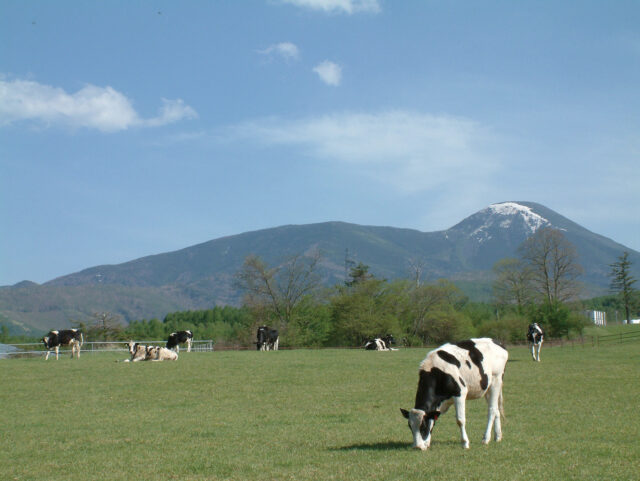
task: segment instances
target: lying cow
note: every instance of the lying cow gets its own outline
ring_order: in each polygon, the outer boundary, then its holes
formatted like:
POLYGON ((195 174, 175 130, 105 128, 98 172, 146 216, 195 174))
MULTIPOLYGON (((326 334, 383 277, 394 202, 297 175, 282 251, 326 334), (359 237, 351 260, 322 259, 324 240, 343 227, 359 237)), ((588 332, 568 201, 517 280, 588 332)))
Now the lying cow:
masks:
POLYGON ((153 346, 149 346, 146 350, 146 355, 145 360, 157 361, 172 360, 178 360, 178 355, 175 351, 168 349, 164 347, 153 346))
POLYGON ((364 350, 370 350, 385 351, 392 350, 391 345, 395 343, 395 339, 390 334, 382 338, 378 338, 372 339, 366 342, 364 346, 364 350))
POLYGON ((529 341, 531 348, 531 352, 533 360, 539 362, 540 360, 540 352, 544 337, 544 332, 542 328, 536 323, 529 324, 527 335, 527 340, 529 341))
POLYGON ((166 345, 166 348, 175 350, 178 354, 179 350, 179 344, 183 343, 187 343, 187 352, 191 352, 191 346, 193 337, 193 333, 189 330, 184 330, 171 333, 168 338, 166 345))
POLYGON ((269 328, 268 326, 260 326, 257 331, 257 339, 256 343, 257 347, 257 350, 261 351, 278 350, 279 342, 279 335, 278 330, 269 328))
POLYGON ((130 341, 127 345, 131 357, 123 362, 135 362, 142 361, 146 360, 147 354, 147 345, 142 345, 134 341, 130 341))
POLYGON ((420 366, 418 387, 415 402, 415 407, 409 411, 401 409, 402 415, 407 419, 414 438, 413 447, 424 450, 430 447, 432 430, 438 417, 446 412, 452 404, 455 405, 457 423, 460 427, 462 444, 465 449, 469 449, 469 441, 465 428, 465 400, 486 397, 488 405, 488 421, 482 443, 486 444, 490 442, 492 425, 495 431, 495 440, 500 441, 502 437, 500 416, 504 416, 502 391, 503 377, 508 356, 505 348, 489 338, 464 340, 453 344, 448 343, 428 353, 420 366))
POLYGON ((59 347, 71 345, 72 350, 71 353, 72 360, 75 352, 78 360, 80 356, 80 349, 83 343, 83 336, 81 331, 77 329, 71 329, 67 330, 53 330, 41 339, 47 351, 45 358, 47 361, 52 349, 55 351, 57 361, 59 357, 59 347))

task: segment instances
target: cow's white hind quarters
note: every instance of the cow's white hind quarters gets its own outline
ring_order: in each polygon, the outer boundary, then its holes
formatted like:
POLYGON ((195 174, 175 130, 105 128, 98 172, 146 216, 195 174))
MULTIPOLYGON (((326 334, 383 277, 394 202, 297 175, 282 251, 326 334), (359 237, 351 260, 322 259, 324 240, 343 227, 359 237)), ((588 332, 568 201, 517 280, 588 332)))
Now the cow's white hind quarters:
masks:
POLYGON ((413 436, 413 447, 422 450, 428 449, 431 443, 432 430, 438 418, 448 410, 451 405, 455 406, 457 423, 460 428, 462 447, 468 450, 469 441, 465 428, 465 400, 486 397, 488 405, 488 420, 482 443, 490 443, 492 428, 496 442, 502 440, 501 419, 504 415, 502 388, 505 368, 508 358, 508 353, 502 345, 489 338, 480 338, 446 344, 428 353, 419 368, 419 379, 414 408, 410 410, 401 409, 401 413, 407 420, 413 436))

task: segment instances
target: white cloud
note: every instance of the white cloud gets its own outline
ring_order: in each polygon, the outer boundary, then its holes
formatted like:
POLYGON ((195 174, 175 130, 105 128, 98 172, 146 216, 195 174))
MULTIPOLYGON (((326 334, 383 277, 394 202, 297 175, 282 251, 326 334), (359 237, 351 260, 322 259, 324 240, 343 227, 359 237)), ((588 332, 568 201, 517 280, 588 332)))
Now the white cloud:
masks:
POLYGON ((492 153, 495 136, 487 129, 470 119, 403 111, 393 111, 376 114, 343 113, 295 121, 287 121, 275 118, 245 123, 232 129, 231 137, 237 139, 251 139, 267 145, 296 146, 303 149, 309 155, 317 159, 340 162, 384 184, 406 193, 412 193, 446 186, 464 196, 466 190, 494 174, 498 161, 492 153))
POLYGON ((137 126, 160 126, 186 119, 197 117, 197 112, 180 100, 164 100, 159 116, 148 119, 140 118, 127 97, 109 86, 103 87, 88 85, 75 93, 69 94, 62 89, 30 81, 20 80, 8 81, 0 80, 0 125, 25 120, 39 121, 48 124, 60 124, 77 128, 79 127, 95 129, 105 132, 115 132, 137 126))
POLYGON ((325 60, 312 69, 319 76, 322 81, 328 85, 332 86, 336 86, 340 85, 342 76, 342 70, 340 66, 332 62, 325 60))
POLYGON ((275 54, 280 56, 287 60, 297 60, 299 57, 299 48, 295 44, 288 42, 284 42, 272 45, 263 50, 259 50, 258 53, 271 56, 275 54))
POLYGON ((363 12, 364 13, 379 13, 381 10, 380 4, 378 0, 281 0, 281 2, 304 8, 308 8, 314 10, 318 10, 330 13, 336 12, 341 13, 351 14, 363 12))

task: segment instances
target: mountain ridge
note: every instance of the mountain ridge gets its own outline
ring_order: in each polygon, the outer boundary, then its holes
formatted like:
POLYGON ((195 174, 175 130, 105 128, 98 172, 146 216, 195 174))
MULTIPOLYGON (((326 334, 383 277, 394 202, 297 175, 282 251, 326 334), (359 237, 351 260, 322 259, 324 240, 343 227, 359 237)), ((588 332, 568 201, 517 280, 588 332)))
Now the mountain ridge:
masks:
POLYGON ((610 266, 624 250, 629 251, 636 270, 640 263, 640 254, 608 238, 592 232, 541 204, 523 201, 492 204, 444 230, 431 232, 385 226, 368 226, 335 221, 296 225, 292 224, 241 233, 210 240, 174 251, 146 256, 119 264, 96 266, 50 280, 40 285, 24 281, 13 286, 0 287, 0 315, 7 319, 44 330, 54 326, 68 325, 70 319, 84 318, 93 312, 108 311, 121 315, 125 320, 162 317, 171 311, 208 308, 218 305, 239 303, 240 295, 233 287, 234 278, 248 254, 258 254, 268 265, 277 265, 290 256, 308 253, 317 249, 322 253, 320 272, 326 286, 345 280, 345 261, 362 262, 370 266, 370 271, 378 277, 390 279, 410 277, 409 260, 420 260, 424 265, 426 281, 444 277, 454 281, 487 282, 491 280, 491 268, 498 259, 515 256, 517 248, 535 229, 549 225, 562 230, 579 253, 579 261, 585 269, 583 280, 593 293, 606 291, 610 266))

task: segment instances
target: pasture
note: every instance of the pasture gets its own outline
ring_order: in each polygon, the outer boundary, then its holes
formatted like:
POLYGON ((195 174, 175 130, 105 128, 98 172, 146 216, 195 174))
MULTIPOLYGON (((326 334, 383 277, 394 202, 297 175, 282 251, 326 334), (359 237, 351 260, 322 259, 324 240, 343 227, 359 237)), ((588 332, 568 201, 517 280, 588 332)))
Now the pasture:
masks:
POLYGON ((467 402, 467 427, 472 449, 461 450, 453 408, 440 418, 435 427, 430 451, 410 450, 411 434, 398 409, 413 407, 419 362, 424 358, 427 349, 402 349, 391 353, 356 350, 304 350, 265 352, 182 353, 178 362, 115 363, 126 354, 103 353, 83 355, 79 362, 64 356, 58 361, 35 359, 0 360, 0 429, 0 478, 4 480, 219 480, 292 480, 446 480, 459 479, 498 480, 637 479, 640 468, 640 421, 637 408, 640 397, 640 343, 631 343, 599 347, 542 347, 542 363, 533 363, 525 347, 510 348, 504 387, 506 419, 502 443, 480 444, 486 420, 485 400, 467 402))

